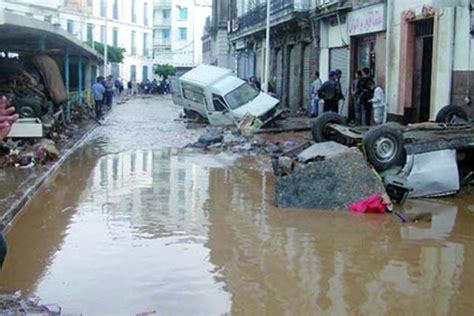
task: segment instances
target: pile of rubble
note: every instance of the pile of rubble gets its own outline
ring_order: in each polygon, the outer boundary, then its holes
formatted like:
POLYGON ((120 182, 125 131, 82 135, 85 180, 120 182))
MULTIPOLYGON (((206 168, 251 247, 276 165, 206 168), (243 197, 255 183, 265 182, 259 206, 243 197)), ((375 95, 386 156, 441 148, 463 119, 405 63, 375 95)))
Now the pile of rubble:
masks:
POLYGON ((29 315, 48 316, 52 316, 61 315, 61 308, 56 305, 41 305, 39 302, 39 298, 22 299, 19 293, 14 294, 0 295, 0 315, 29 315))

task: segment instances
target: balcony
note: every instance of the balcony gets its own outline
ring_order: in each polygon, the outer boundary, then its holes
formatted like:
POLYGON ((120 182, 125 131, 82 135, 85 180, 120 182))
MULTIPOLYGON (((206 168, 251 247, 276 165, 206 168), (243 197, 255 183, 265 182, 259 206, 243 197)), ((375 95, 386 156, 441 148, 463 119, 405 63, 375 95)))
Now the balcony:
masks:
POLYGON ((172 6, 172 0, 155 0, 154 3, 154 9, 156 10, 160 9, 160 10, 164 8, 171 8, 172 6))
POLYGON ((167 28, 171 27, 171 19, 165 19, 161 18, 159 19, 155 19, 154 23, 154 27, 157 28, 167 28))
POLYGON ((154 41, 154 47, 157 48, 164 48, 171 47, 171 39, 169 38, 156 38, 154 41))
MULTIPOLYGON (((231 37, 236 37, 245 36, 246 34, 260 31, 265 28, 267 3, 262 3, 254 8, 235 19, 231 23, 231 37)), ((300 14, 309 13, 311 1, 307 0, 271 0, 271 24, 274 26, 288 21, 300 14)))

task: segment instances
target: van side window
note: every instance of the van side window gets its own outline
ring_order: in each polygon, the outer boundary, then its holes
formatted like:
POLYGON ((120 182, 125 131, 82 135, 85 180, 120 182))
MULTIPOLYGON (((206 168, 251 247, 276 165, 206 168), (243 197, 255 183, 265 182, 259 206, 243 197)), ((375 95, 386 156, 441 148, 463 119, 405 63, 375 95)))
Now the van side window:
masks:
POLYGON ((215 94, 213 94, 213 103, 215 111, 222 112, 227 110, 227 108, 224 101, 223 97, 215 94))
POLYGON ((207 105, 206 98, 204 92, 201 88, 197 87, 187 84, 182 84, 183 95, 184 99, 186 99, 193 102, 202 104, 207 105))

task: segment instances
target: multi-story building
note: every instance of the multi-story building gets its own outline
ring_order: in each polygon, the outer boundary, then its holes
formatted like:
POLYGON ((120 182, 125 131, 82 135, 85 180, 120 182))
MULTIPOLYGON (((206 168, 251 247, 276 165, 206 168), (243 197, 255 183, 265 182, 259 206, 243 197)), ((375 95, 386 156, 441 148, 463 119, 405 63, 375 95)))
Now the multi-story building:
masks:
POLYGON ((227 0, 213 0, 212 5, 212 15, 207 18, 203 38, 202 36, 203 48, 203 63, 231 69, 235 69, 235 60, 231 52, 230 43, 228 37, 228 28, 232 18, 231 14, 233 11, 231 5, 235 4, 235 1, 227 0))
POLYGON ((106 43, 110 46, 123 47, 126 51, 123 63, 108 65, 106 73, 111 73, 116 77, 124 80, 141 81, 145 79, 151 79, 153 75, 152 34, 153 30, 153 0, 26 0, 1 0, 0 7, 55 24, 73 34, 82 41, 93 47, 95 42, 106 43))
POLYGON ((202 43, 201 38, 204 31, 205 19, 211 12, 211 1, 205 0, 154 0, 153 50, 156 64, 170 64, 181 70, 192 68, 202 62, 202 43))

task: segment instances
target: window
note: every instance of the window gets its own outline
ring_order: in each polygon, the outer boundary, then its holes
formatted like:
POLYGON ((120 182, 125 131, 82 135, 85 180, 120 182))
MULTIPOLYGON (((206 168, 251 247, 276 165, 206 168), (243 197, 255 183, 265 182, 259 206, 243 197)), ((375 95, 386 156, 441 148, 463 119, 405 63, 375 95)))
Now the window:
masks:
POLYGON ((131 36, 131 54, 132 56, 136 56, 137 51, 136 46, 136 32, 134 31, 132 31, 131 36))
POLYGON ((72 20, 67 20, 67 32, 68 32, 72 34, 74 33, 74 21, 72 20))
POLYGON ((179 30, 179 40, 187 40, 187 28, 183 27, 180 27, 179 30))
POLYGON ((94 28, 93 24, 89 23, 87 25, 87 42, 92 46, 94 40, 93 35, 93 28, 94 28))
POLYGON ((148 55, 148 33, 144 33, 143 36, 143 56, 147 57, 148 55))
POLYGON ((118 47, 118 28, 113 28, 113 46, 118 47))
POLYGON ((118 0, 114 0, 113 5, 113 19, 118 19, 118 0))
POLYGON ((136 23, 137 22, 136 9, 136 0, 132 0, 131 13, 131 19, 132 23, 136 23))
POLYGON ((163 29, 162 32, 162 36, 163 44, 169 44, 170 42, 170 33, 171 33, 170 29, 163 29))
POLYGON ((222 112, 227 110, 227 108, 225 104, 225 102, 222 96, 217 95, 213 94, 213 103, 215 111, 222 112))
POLYGON ((132 82, 136 82, 136 65, 131 65, 130 72, 130 79, 132 82))
POLYGON ((144 25, 147 26, 148 26, 148 3, 144 3, 144 25))
POLYGON ((106 30, 105 26, 100 26, 100 39, 101 43, 105 44, 106 42, 106 30))
POLYGON ((258 96, 260 92, 256 89, 246 83, 244 83, 239 87, 226 95, 225 98, 231 109, 236 109, 245 104, 248 103, 254 99, 258 96))
POLYGON ((48 23, 52 23, 52 17, 51 15, 47 15, 45 16, 44 17, 44 21, 48 23))
POLYGON ((142 78, 143 76, 142 80, 144 81, 148 79, 148 66, 146 65, 144 65, 142 69, 142 78))
POLYGON ((100 14, 102 17, 106 17, 107 9, 106 4, 106 0, 101 0, 100 5, 100 14))
POLYGON ((170 19, 171 15, 171 10, 169 9, 164 9, 162 12, 162 16, 164 20, 170 19))
POLYGON ((179 10, 179 19, 182 20, 187 20, 188 16, 188 12, 187 8, 183 7, 180 7, 179 10))

